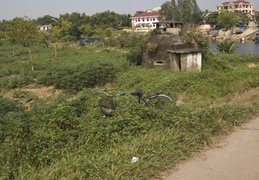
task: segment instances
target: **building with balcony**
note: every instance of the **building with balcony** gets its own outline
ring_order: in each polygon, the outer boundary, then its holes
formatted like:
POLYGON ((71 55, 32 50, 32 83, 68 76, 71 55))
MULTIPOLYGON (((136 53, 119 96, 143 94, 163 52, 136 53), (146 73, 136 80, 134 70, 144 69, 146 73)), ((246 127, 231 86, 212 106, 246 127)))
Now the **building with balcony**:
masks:
POLYGON ((251 2, 239 0, 235 0, 237 1, 226 2, 220 3, 222 4, 217 5, 217 11, 224 11, 239 12, 253 16, 255 12, 253 9, 253 3, 251 2))
POLYGON ((156 29, 156 23, 159 22, 160 13, 158 12, 145 12, 138 15, 134 16, 130 18, 132 23, 132 28, 139 30, 151 30, 156 29))

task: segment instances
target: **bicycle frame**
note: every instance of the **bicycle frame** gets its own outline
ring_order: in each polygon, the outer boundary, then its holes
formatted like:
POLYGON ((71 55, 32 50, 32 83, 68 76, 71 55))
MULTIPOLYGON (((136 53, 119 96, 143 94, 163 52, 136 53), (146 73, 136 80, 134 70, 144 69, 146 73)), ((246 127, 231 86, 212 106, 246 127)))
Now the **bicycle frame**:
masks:
MULTIPOLYGON (((143 89, 140 89, 136 91, 131 93, 131 95, 139 97, 138 98, 138 103, 140 104, 141 99, 144 103, 143 106, 147 105, 151 102, 150 101, 152 102, 152 100, 157 98, 162 99, 166 99, 170 101, 174 101, 169 96, 162 94, 161 95, 162 91, 161 90, 154 93, 152 93, 144 97, 143 96, 143 89)), ((115 108, 108 108, 99 104, 100 107, 102 112, 105 116, 111 116, 115 108)), ((126 94, 119 94, 111 95, 106 92, 108 90, 104 90, 103 92, 106 96, 111 97, 111 98, 121 96, 126 94)))
POLYGON ((148 99, 152 99, 158 97, 158 96, 163 97, 170 98, 168 99, 172 100, 171 98, 163 94, 160 94, 163 92, 160 90, 154 93, 152 93, 144 97, 143 96, 143 89, 140 89, 136 91, 131 93, 131 95, 136 96, 138 97, 138 101, 140 105, 140 101, 141 99, 144 103, 148 103, 147 102, 148 99))

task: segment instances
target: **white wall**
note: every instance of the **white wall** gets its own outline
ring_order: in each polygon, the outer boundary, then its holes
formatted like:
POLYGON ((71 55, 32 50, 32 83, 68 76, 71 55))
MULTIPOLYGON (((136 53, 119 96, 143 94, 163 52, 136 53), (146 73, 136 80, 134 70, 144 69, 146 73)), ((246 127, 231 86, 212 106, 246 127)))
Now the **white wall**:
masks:
POLYGON ((158 17, 138 17, 136 18, 132 18, 132 26, 134 27, 139 25, 144 26, 146 25, 146 27, 142 27, 138 29, 154 29, 156 28, 156 24, 152 24, 158 22, 159 22, 158 19, 158 17))

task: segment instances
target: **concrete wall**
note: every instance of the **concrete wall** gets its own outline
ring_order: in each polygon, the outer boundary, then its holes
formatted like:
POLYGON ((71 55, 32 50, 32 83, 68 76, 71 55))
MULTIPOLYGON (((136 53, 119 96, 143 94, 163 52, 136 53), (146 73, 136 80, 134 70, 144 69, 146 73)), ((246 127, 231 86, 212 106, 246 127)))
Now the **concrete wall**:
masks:
POLYGON ((170 70, 175 71, 192 72, 199 72, 201 71, 202 63, 202 53, 200 52, 193 52, 191 53, 185 53, 181 54, 175 53, 170 53, 168 54, 169 58, 170 66, 171 67, 170 70))
POLYGON ((202 63, 202 53, 200 52, 198 53, 193 53, 187 54, 187 63, 186 68, 187 66, 186 71, 189 72, 199 72, 201 71, 202 63))
POLYGON ((186 40, 184 36, 182 36, 171 34, 161 34, 159 35, 153 35, 147 42, 147 43, 142 45, 142 67, 147 69, 154 68, 166 70, 176 71, 197 72, 201 72, 202 58, 202 50, 198 49, 191 48, 191 46, 186 40))

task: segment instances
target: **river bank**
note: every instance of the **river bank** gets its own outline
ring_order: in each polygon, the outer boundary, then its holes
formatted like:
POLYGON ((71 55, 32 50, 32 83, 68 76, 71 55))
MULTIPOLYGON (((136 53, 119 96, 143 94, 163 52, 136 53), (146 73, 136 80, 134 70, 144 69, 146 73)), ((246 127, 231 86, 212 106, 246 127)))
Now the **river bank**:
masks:
MULTIPOLYGON (((245 41, 236 41, 236 42, 235 46, 237 47, 234 52, 234 54, 254 54, 259 55, 259 43, 255 42, 256 41, 247 40, 245 41)), ((212 52, 219 52, 217 48, 217 44, 218 46, 222 41, 222 39, 216 39, 211 41, 210 50, 212 52)))
POLYGON ((213 29, 208 25, 203 25, 199 27, 200 31, 206 36, 209 36, 210 39, 216 40, 220 40, 228 38, 234 41, 249 40, 254 40, 257 33, 259 34, 259 27, 236 27, 231 30, 226 31, 225 29, 213 29))

